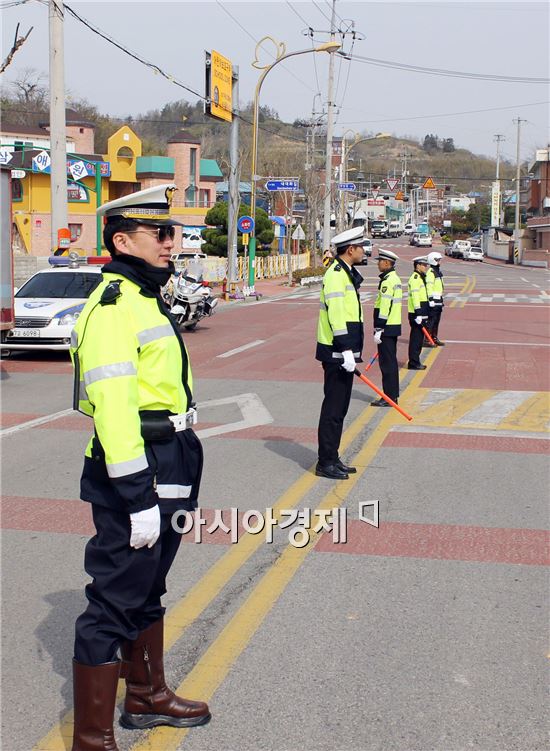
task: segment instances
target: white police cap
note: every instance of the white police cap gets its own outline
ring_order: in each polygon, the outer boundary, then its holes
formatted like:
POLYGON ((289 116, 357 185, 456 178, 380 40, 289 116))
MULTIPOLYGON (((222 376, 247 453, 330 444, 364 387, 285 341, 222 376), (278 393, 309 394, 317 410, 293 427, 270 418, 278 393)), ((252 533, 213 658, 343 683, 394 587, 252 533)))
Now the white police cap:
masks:
POLYGON ((97 216, 105 216, 107 221, 126 219, 132 219, 141 224, 164 225, 182 225, 182 223, 172 218, 170 214, 170 209, 174 192, 178 189, 174 183, 166 183, 133 193, 127 196, 106 203, 97 209, 97 216))
POLYGON ((412 259, 413 260, 413 264, 422 264, 429 265, 428 260, 426 256, 419 256, 412 259))
POLYGON ((391 251, 382 248, 378 248, 378 255, 376 260, 387 260, 393 263, 398 262, 399 258, 396 254, 391 251))
POLYGON ((364 239, 364 228, 360 226, 361 227, 355 227, 338 234, 332 238, 332 243, 335 247, 337 251, 344 251, 348 246, 353 245, 353 246, 357 245, 362 246, 364 239))

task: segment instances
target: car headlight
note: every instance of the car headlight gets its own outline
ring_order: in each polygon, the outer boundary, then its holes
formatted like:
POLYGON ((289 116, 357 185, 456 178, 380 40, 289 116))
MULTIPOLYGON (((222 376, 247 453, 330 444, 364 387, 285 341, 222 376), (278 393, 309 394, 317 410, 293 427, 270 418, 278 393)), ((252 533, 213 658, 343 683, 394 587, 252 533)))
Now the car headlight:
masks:
POLYGON ((79 317, 80 312, 75 312, 71 313, 67 313, 58 318, 58 325, 65 326, 69 325, 74 326, 79 317))

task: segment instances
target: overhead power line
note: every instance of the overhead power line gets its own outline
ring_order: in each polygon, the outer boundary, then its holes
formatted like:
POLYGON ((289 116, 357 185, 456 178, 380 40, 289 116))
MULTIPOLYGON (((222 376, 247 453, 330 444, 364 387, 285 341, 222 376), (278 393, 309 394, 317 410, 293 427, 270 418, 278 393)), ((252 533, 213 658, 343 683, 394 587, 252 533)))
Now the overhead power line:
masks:
MULTIPOLYGON (((201 100, 206 101, 206 97, 189 86, 183 83, 157 65, 146 60, 130 50, 120 43, 82 17, 77 13, 67 4, 63 6, 71 15, 90 30, 129 56, 162 76, 175 85, 191 93, 201 100)), ((272 134, 284 140, 289 140, 303 143, 304 139, 297 138, 293 136, 281 134, 265 126, 259 125, 258 127, 265 132, 272 134)), ((232 114, 238 117, 243 122, 249 125, 253 123, 244 116, 232 114)))
POLYGON ((447 117, 488 112, 508 110, 549 104, 550 101, 537 102, 522 104, 518 104, 499 107, 478 109, 448 113, 443 113, 401 117, 390 117, 382 119, 371 120, 349 121, 339 124, 344 125, 386 123, 391 123, 401 121, 415 120, 447 117))
POLYGON ((477 73, 425 67, 356 55, 352 57, 342 52, 335 53, 366 64, 375 66, 440 76, 462 78, 467 79, 517 83, 546 84, 550 83, 550 79, 524 76, 507 76, 496 74, 477 73))
MULTIPOLYGON (((238 20, 220 1, 221 0, 216 0, 217 5, 238 25, 241 30, 245 33, 257 44, 258 44, 260 40, 256 39, 238 20)), ((285 65, 281 65, 291 76, 305 87, 311 91, 313 91, 310 85, 309 85, 293 73, 294 72, 285 65)), ((268 54, 275 59, 275 56, 267 51, 268 54)))

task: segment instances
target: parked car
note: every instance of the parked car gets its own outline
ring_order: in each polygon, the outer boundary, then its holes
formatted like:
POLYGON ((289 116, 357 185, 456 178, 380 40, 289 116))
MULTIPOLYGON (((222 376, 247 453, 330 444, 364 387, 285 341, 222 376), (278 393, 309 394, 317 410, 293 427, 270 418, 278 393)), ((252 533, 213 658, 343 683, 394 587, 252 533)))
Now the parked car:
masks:
POLYGON ((419 247, 432 247, 432 238, 431 234, 419 233, 415 244, 419 247))
POLYGON ((363 246, 365 254, 366 255, 370 257, 372 254, 372 250, 373 246, 372 245, 372 241, 369 239, 365 239, 363 242, 363 246))
POLYGON ((415 224, 413 223, 407 223, 406 225, 405 223, 404 234, 407 235, 411 235, 415 233, 417 228, 415 224))
POLYGON ((455 240, 452 245, 450 255, 456 258, 464 258, 464 253, 471 249, 471 244, 469 240, 455 240))
POLYGON ((476 261, 483 262, 484 255, 481 246, 471 246, 470 248, 465 250, 462 257, 466 260, 471 260, 476 261))
POLYGON ((0 349, 5 355, 12 351, 35 350, 69 350, 72 330, 89 296, 102 280, 101 266, 79 265, 63 258, 67 262, 38 272, 31 276, 15 294, 15 327, 2 333, 0 349))

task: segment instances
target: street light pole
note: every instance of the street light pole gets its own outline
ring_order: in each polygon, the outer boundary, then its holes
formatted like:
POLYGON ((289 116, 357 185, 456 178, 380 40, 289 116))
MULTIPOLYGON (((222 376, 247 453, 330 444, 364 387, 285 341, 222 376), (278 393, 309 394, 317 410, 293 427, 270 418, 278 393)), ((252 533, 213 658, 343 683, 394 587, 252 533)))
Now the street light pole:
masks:
MULTIPOLYGON (((328 87, 327 116, 326 148, 325 163, 325 188, 323 222, 323 255, 330 247, 330 224, 331 210, 332 188, 332 151, 333 129, 333 111, 334 105, 332 100, 333 96, 334 78, 334 55, 331 53, 329 64, 328 87)), ((332 6, 331 23, 331 43, 335 43, 335 0, 333 0, 332 6)))
POLYGON ((519 265, 521 259, 520 258, 520 133, 521 123, 525 121, 518 116, 517 120, 513 121, 517 123, 517 142, 516 159, 517 163, 516 168, 516 190, 515 213, 514 251, 514 264, 519 265))
POLYGON ((258 130, 259 114, 259 97, 262 85, 268 73, 279 63, 291 57, 310 53, 325 52, 332 53, 341 47, 340 43, 332 41, 313 48, 286 53, 284 44, 279 44, 271 37, 265 37, 258 42, 256 49, 256 61, 262 44, 267 40, 273 41, 280 54, 274 62, 267 66, 260 66, 255 62, 252 66, 262 70, 255 89, 253 112, 251 169, 251 216, 254 220, 254 226, 250 234, 249 245, 248 287, 254 287, 256 239, 255 231, 256 213, 256 184, 259 177, 257 173, 258 130))
POLYGON ((50 142, 51 172, 51 250, 52 254, 58 247, 58 230, 68 228, 67 193, 67 156, 64 77, 64 9, 62 0, 49 0, 49 65, 50 87, 50 142))

